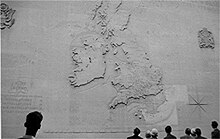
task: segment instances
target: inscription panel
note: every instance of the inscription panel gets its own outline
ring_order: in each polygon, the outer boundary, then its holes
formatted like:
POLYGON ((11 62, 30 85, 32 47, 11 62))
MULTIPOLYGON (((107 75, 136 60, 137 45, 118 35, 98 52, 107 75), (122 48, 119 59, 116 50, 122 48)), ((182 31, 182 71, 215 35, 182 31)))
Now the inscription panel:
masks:
POLYGON ((25 119, 24 120, 25 115, 31 111, 37 110, 42 111, 43 109, 43 98, 42 96, 34 95, 29 95, 11 94, 2 94, 1 97, 1 101, 2 119, 2 125, 14 125, 12 126, 18 125, 18 126, 22 124, 23 123, 25 119))

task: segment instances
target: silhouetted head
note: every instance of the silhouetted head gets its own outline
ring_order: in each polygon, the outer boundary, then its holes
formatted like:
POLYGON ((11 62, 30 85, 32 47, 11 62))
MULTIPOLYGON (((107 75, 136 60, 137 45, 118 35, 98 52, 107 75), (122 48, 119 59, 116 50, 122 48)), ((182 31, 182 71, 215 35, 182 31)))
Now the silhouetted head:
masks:
POLYGON ((34 130, 35 129, 36 130, 40 129, 41 125, 41 121, 43 120, 43 117, 41 113, 37 111, 36 111, 29 113, 26 117, 26 122, 24 124, 25 127, 29 129, 33 129, 34 130))
POLYGON ((188 135, 192 134, 191 133, 191 129, 190 128, 186 128, 185 130, 185 134, 188 135))
POLYGON ((192 128, 191 130, 191 134, 194 138, 196 135, 196 133, 195 128, 192 128))
POLYGON ((201 134, 201 129, 200 128, 196 128, 195 131, 197 136, 201 136, 202 132, 201 134))
POLYGON ((165 132, 169 134, 173 131, 172 130, 171 126, 166 126, 165 128, 165 132))
POLYGON ((139 135, 140 133, 140 129, 139 128, 135 128, 133 132, 135 136, 136 135, 139 135))
POLYGON ((153 128, 151 132, 152 137, 155 138, 158 136, 158 130, 155 128, 153 128))
POLYGON ((217 121, 212 121, 212 125, 211 123, 212 128, 217 128, 218 126, 218 125, 217 121))
POLYGON ((151 131, 149 130, 148 129, 145 135, 146 138, 151 138, 151 131))

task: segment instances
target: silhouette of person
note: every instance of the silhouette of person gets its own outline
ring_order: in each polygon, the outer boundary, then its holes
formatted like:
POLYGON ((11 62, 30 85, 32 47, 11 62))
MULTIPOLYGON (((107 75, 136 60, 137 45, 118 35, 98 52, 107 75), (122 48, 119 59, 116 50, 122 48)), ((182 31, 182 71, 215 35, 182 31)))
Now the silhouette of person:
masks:
POLYGON ((26 132, 24 136, 17 139, 35 139, 36 134, 38 130, 39 128, 40 130, 41 124, 42 119, 43 121, 43 117, 41 113, 37 111, 36 111, 29 113, 26 117, 26 123, 25 121, 24 125, 26 128, 26 132))
POLYGON ((167 136, 163 138, 166 139, 177 139, 176 136, 175 136, 171 134, 172 130, 171 126, 166 126, 165 129, 166 134, 167 132, 167 136))
POLYGON ((186 128, 185 131, 185 135, 180 137, 180 139, 192 139, 194 138, 190 136, 191 132, 191 129, 190 128, 186 128))
POLYGON ((196 133, 195 128, 192 128, 191 131, 191 135, 193 139, 197 138, 196 137, 196 133))
POLYGON ((150 139, 151 137, 151 131, 149 130, 148 129, 145 135, 146 139, 150 139))
POLYGON ((158 130, 155 128, 153 128, 151 132, 151 137, 152 135, 151 139, 157 139, 158 135, 158 130))
POLYGON ((134 134, 134 135, 127 138, 128 139, 143 139, 143 138, 139 136, 140 132, 140 129, 139 128, 135 128, 133 132, 134 134))
POLYGON ((218 125, 217 121, 212 121, 211 125, 214 130, 211 132, 211 139, 220 139, 220 130, 216 127, 218 127, 218 125))
POLYGON ((196 130, 196 135, 197 135, 195 139, 208 139, 206 138, 201 135, 202 133, 200 128, 196 128, 195 132, 196 130))

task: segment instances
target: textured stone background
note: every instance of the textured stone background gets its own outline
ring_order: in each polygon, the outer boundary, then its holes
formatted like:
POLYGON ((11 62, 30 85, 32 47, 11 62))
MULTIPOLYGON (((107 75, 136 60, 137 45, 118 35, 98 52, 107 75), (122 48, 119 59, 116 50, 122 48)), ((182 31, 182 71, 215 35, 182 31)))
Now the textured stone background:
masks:
MULTIPOLYGON (((15 23, 10 29, 5 29, 1 31, 1 90, 2 112, 2 138, 15 138, 23 135, 24 131, 23 123, 27 112, 35 109, 43 111, 45 118, 42 124, 43 126, 37 135, 40 138, 125 138, 133 133, 132 132, 118 133, 75 133, 46 134, 44 129, 44 124, 53 122, 70 124, 64 119, 67 118, 69 105, 74 105, 73 112, 78 106, 69 100, 69 93, 71 90, 65 81, 70 69, 69 55, 65 53, 69 51, 69 44, 71 44, 71 35, 77 34, 76 30, 73 31, 72 23, 86 19, 85 15, 95 7, 95 1, 76 2, 70 2, 54 1, 46 2, 6 1, 7 5, 17 11, 14 15, 15 23), (3 107, 5 103, 12 101, 13 97, 7 97, 8 94, 18 93, 23 94, 27 93, 29 97, 19 105, 28 105, 23 102, 31 103, 34 108, 28 108, 27 111, 23 110, 16 111, 16 107, 13 112, 7 111, 7 108, 3 107), (46 114, 54 115, 54 119, 47 119, 46 114), (22 87, 15 89, 20 82, 22 87)), ((146 45, 146 49, 149 51, 152 64, 156 65, 162 68, 164 76, 164 84, 169 85, 181 85, 186 86, 189 95, 189 104, 195 103, 190 96, 207 105, 203 105, 204 110, 198 106, 177 104, 178 120, 178 125, 173 127, 173 133, 178 137, 184 134, 185 127, 201 127, 203 135, 210 138, 211 127, 210 124, 213 119, 219 120, 219 1, 165 1, 161 2, 145 1, 126 1, 123 10, 134 9, 130 28, 137 37, 141 45, 146 45), (204 26, 213 33, 215 44, 215 49, 199 49, 197 34, 204 26)), ((164 126, 159 127, 159 138, 165 137, 164 126)), ((16 97, 16 102, 19 101, 20 97, 16 97)), ((144 136, 144 131, 140 134, 144 136)), ((65 127, 65 125, 60 126, 65 127)))

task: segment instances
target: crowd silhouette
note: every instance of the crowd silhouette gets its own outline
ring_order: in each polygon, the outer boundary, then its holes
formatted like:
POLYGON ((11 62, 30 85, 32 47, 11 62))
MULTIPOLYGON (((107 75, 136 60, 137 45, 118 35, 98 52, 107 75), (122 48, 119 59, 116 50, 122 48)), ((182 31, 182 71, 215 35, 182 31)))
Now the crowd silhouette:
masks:
MULTIPOLYGON (((24 126, 26 127, 26 131, 25 135, 17 139, 35 139, 36 134, 37 132, 41 127, 41 123, 43 119, 43 115, 39 112, 37 111, 36 111, 29 113, 26 117, 26 122, 25 120, 24 126)), ((185 131, 185 135, 181 136, 180 139, 207 139, 206 137, 202 136, 202 132, 200 128, 198 127, 196 128, 186 128, 185 131)), ((218 128, 218 122, 216 121, 212 121, 211 126, 213 129, 213 131, 211 133, 211 139, 220 139, 220 131, 218 128)), ((159 133, 157 129, 155 128, 151 129, 153 130, 147 130, 145 135, 145 139, 158 139, 158 135, 159 133)), ((162 139, 177 139, 177 137, 176 136, 172 134, 172 127, 169 125, 165 127, 165 131, 167 135, 162 139)), ((141 132, 139 128, 136 127, 133 132, 134 135, 126 138, 128 139, 143 139, 140 135, 141 132)))
MULTIPOLYGON (((185 135, 180 136, 180 139, 207 139, 206 137, 202 136, 202 132, 200 128, 198 127, 194 128, 186 128, 185 131, 185 135)), ((218 128, 218 122, 216 121, 212 121, 211 126, 213 129, 213 131, 211 133, 211 139, 220 139, 220 130, 218 128)), ((158 139, 158 135, 159 133, 157 129, 155 128, 151 129, 153 130, 147 130, 144 139, 158 139)), ((166 136, 162 138, 165 139, 177 139, 177 137, 176 136, 172 134, 172 127, 169 125, 165 127, 166 136)), ((140 129, 136 128, 135 127, 134 132, 134 135, 127 138, 128 139, 143 139, 143 138, 139 136, 140 132, 140 129), (139 131, 137 132, 135 132, 135 131, 139 131)))

